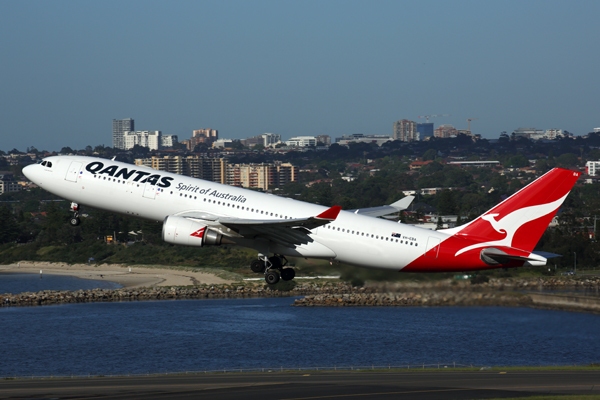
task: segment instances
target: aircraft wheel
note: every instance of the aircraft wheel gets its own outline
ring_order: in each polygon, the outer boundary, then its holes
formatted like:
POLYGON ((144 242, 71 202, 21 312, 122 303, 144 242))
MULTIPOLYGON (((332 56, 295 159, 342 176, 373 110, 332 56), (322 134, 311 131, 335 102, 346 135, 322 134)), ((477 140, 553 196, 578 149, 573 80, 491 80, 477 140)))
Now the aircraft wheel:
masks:
POLYGON ((282 261, 280 257, 278 256, 273 256, 269 258, 270 263, 271 261, 272 267, 278 269, 282 267, 282 261))
POLYGON ((265 268, 265 264, 264 261, 259 260, 257 259, 258 260, 253 260, 251 263, 251 270, 256 273, 260 273, 264 272, 265 268))
POLYGON ((283 281, 288 281, 294 279, 295 275, 295 270, 292 268, 285 268, 281 270, 281 279, 285 280, 283 281))
POLYGON ((267 272, 265 276, 265 279, 267 283, 272 285, 278 283, 280 279, 280 277, 279 273, 275 270, 271 270, 267 272))
POLYGON ((70 224, 70 225, 74 226, 78 226, 80 223, 81 222, 79 218, 77 217, 72 217, 69 222, 70 224))

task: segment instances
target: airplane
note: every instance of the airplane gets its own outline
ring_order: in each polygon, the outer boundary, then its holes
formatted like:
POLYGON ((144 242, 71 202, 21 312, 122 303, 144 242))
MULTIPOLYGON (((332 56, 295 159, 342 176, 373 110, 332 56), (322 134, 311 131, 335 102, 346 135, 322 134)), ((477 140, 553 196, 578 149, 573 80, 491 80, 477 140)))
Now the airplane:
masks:
POLYGON ((257 250, 259 255, 250 265, 252 271, 263 274, 268 285, 295 278, 295 270, 287 265, 286 256, 323 259, 363 267, 404 272, 457 272, 527 266, 543 266, 553 254, 533 251, 535 246, 581 174, 570 170, 554 168, 472 221, 452 229, 429 230, 377 217, 397 212, 407 208, 414 197, 408 196, 390 205, 354 210, 342 210, 340 206, 328 207, 129 164, 113 160, 83 156, 52 156, 24 168, 23 173, 31 181, 43 189, 71 201, 71 225, 79 225, 80 205, 162 222, 162 239, 169 244, 203 247, 227 244, 239 245, 257 250))

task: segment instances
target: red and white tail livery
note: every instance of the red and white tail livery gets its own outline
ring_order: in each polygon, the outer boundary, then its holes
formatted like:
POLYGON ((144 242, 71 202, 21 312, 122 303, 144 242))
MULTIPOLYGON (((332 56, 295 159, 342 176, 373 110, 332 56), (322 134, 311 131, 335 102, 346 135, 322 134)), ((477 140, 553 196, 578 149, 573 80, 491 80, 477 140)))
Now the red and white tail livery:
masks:
POLYGON ((251 263, 252 270, 265 275, 268 284, 295 278, 295 270, 286 266, 286 256, 326 259, 369 268, 414 272, 463 271, 545 264, 546 258, 533 252, 534 247, 579 177, 581 173, 562 169, 553 169, 470 223, 451 229, 433 231, 378 218, 407 208, 412 200, 410 196, 392 204, 379 207, 343 211, 339 206, 326 207, 115 161, 81 156, 57 156, 45 158, 40 164, 28 166, 22 170, 30 180, 45 189, 72 202, 72 225, 79 225, 79 206, 83 205, 156 221, 163 222, 163 239, 169 243, 200 247, 212 245, 233 244, 256 249, 259 257, 251 263))
POLYGON ((531 265, 545 265, 546 259, 532 252, 537 243, 574 185, 581 173, 563 169, 555 168, 474 220, 469 223, 455 228, 437 231, 447 235, 440 245, 438 259, 444 262, 433 263, 429 260, 420 258, 409 264, 404 270, 453 271, 475 270, 488 268, 521 266, 525 262, 531 265))

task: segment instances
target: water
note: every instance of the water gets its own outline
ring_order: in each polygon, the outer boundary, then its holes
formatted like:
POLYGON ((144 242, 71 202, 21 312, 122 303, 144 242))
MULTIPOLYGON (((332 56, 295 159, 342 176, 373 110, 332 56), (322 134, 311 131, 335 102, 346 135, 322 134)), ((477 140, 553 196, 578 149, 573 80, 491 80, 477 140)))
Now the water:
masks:
POLYGON ((76 277, 59 275, 51 275, 43 274, 41 278, 39 274, 23 273, 0 273, 0 294, 4 294, 9 293, 16 294, 24 292, 36 292, 46 290, 80 290, 95 289, 99 288, 104 289, 114 289, 123 287, 116 283, 108 281, 81 279, 76 277))
POLYGON ((294 298, 270 298, 266 299, 192 300, 72 304, 55 306, 0 308, 0 376, 138 374, 152 372, 173 372, 262 367, 319 367, 413 364, 443 362, 483 365, 581 365, 600 361, 600 315, 519 308, 487 307, 459 308, 320 308, 290 307, 294 298))

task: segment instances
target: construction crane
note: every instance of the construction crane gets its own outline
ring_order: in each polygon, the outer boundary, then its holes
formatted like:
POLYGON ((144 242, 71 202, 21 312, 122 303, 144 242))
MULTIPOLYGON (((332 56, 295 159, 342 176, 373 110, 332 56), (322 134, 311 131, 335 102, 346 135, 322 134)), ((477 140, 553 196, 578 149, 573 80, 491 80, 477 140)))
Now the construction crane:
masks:
POLYGON ((468 123, 468 128, 469 132, 471 131, 470 124, 470 123, 472 120, 476 120, 480 118, 469 118, 471 119, 467 119, 468 123))
POLYGON ((443 117, 452 116, 449 114, 440 114, 436 115, 427 115, 417 117, 419 118, 426 118, 426 122, 429 123, 429 118, 434 117, 443 117))

